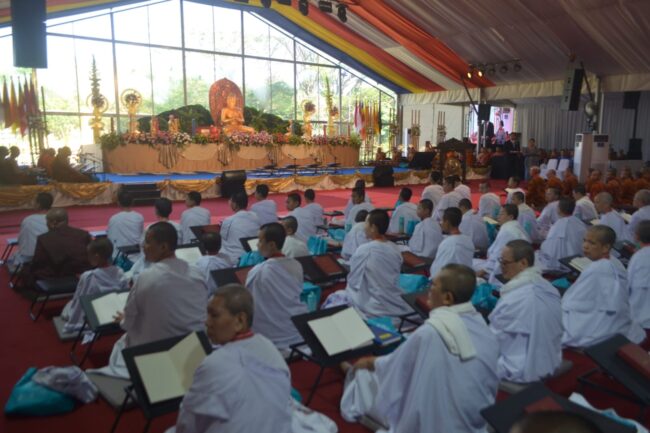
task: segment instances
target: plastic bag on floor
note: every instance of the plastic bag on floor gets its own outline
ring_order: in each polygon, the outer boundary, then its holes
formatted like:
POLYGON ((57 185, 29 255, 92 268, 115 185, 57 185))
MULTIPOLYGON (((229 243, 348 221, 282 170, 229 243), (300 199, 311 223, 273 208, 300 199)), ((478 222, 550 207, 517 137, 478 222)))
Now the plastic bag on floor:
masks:
POLYGON ((93 401, 97 398, 98 390, 95 385, 78 366, 56 367, 51 366, 38 370, 32 379, 34 382, 73 397, 84 403, 88 403, 93 401))
POLYGON ((46 416, 64 413, 72 411, 75 407, 75 403, 74 399, 60 392, 48 388, 37 383, 32 380, 33 376, 37 373, 37 368, 31 367, 27 371, 14 387, 8 400, 5 406, 5 414, 10 415, 46 416))

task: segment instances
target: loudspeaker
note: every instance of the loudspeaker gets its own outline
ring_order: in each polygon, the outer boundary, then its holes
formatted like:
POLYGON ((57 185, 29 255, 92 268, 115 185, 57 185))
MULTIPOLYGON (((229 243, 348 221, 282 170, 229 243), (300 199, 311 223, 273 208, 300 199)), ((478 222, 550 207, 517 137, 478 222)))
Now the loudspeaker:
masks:
POLYGON ((21 0, 11 0, 12 37, 13 41, 14 67, 39 68, 47 68, 47 59, 46 28, 45 24, 46 16, 46 0, 33 0, 29 1, 21 0))
POLYGON ((637 92, 624 92, 623 107, 621 108, 626 109, 637 109, 641 93, 640 91, 635 91, 637 92))
POLYGON ((488 122, 490 117, 491 108, 491 104, 479 104, 478 109, 478 118, 479 122, 483 121, 488 122))
POLYGON ((582 83, 584 76, 584 69, 579 69, 568 69, 566 73, 564 84, 562 100, 560 105, 560 109, 566 111, 577 111, 580 104, 580 98, 582 83))
POLYGON ((221 179, 221 196, 226 198, 230 198, 234 193, 240 191, 245 190, 244 184, 247 178, 245 170, 232 170, 222 172, 221 179))
POLYGON ((409 168, 423 170, 430 170, 432 167, 432 163, 434 158, 436 154, 435 152, 416 152, 413 157, 412 161, 409 164, 409 168))
POLYGON ((394 182, 393 173, 394 171, 392 166, 388 165, 378 165, 374 167, 372 174, 373 178, 374 186, 381 187, 394 187, 394 182))
POLYGON ((629 140, 627 156, 628 159, 635 160, 642 160, 642 139, 638 138, 633 138, 629 140))

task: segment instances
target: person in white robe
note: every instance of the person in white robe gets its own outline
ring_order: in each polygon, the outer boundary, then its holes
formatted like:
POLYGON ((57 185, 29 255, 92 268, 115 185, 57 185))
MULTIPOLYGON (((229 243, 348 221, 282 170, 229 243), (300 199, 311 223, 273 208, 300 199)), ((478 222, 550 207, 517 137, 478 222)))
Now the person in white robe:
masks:
POLYGON ((85 314, 81 305, 81 298, 82 296, 126 290, 128 289, 128 282, 121 268, 112 265, 113 244, 105 237, 92 240, 87 247, 89 262, 94 269, 82 273, 80 277, 73 298, 65 306, 61 314, 61 316, 65 323, 63 330, 68 333, 80 330, 84 323, 85 318, 85 314))
POLYGON ((481 217, 487 216, 494 219, 497 217, 501 207, 501 199, 497 194, 490 192, 490 185, 486 182, 482 182, 479 186, 479 192, 482 194, 479 200, 478 215, 481 217))
POLYGON ((498 285, 498 281, 495 277, 501 273, 499 260, 503 249, 508 242, 519 239, 525 240, 531 242, 527 234, 518 223, 518 209, 516 205, 512 204, 507 204, 502 206, 501 212, 499 214, 498 221, 500 226, 495 240, 489 248, 487 252, 487 260, 474 260, 474 267, 478 270, 477 275, 482 278, 489 278, 490 283, 498 285))
POLYGON ((477 433, 486 431, 486 423, 479 412, 494 403, 498 387, 497 364, 499 353, 497 340, 470 302, 476 282, 473 270, 461 265, 447 265, 434 280, 429 296, 429 304, 433 309, 428 320, 415 331, 403 344, 390 354, 379 357, 363 358, 347 369, 346 382, 340 406, 343 418, 348 421, 357 421, 365 415, 386 428, 380 431, 395 433, 428 432, 461 433, 477 433))
POLYGON ((310 255, 310 253, 306 243, 297 237, 296 235, 298 227, 298 223, 296 218, 292 216, 287 216, 281 220, 281 223, 285 229, 286 235, 283 247, 282 248, 282 254, 290 258, 302 257, 310 255))
POLYGON ((399 195, 399 201, 401 202, 392 213, 388 230, 388 233, 395 233, 406 232, 410 221, 419 221, 417 209, 417 205, 410 202, 412 195, 412 190, 409 188, 402 188, 399 195))
POLYGON ((463 184, 460 177, 458 175, 454 175, 453 177, 454 181, 454 191, 458 193, 461 197, 466 199, 471 200, 471 190, 468 186, 463 184))
POLYGON ((364 244, 370 241, 366 234, 365 226, 365 222, 369 212, 366 210, 360 210, 356 215, 356 219, 354 224, 350 230, 346 234, 342 245, 341 256, 344 260, 348 261, 360 245, 364 244))
POLYGON ((471 238, 475 249, 485 252, 489 246, 489 238, 486 224, 483 219, 483 217, 478 214, 473 212, 471 201, 463 198, 459 203, 459 208, 463 214, 461 223, 459 227, 460 231, 471 238))
POLYGON ((324 209, 320 204, 315 202, 316 196, 314 189, 308 189, 304 191, 305 207, 304 205, 305 210, 309 212, 312 216, 315 226, 322 225, 327 222, 324 219, 324 209))
POLYGON ((182 237, 179 241, 179 245, 189 244, 196 240, 195 234, 191 231, 191 227, 196 226, 201 226, 210 225, 211 221, 211 215, 209 210, 200 206, 202 200, 201 193, 194 191, 188 193, 185 204, 186 203, 187 208, 181 215, 180 223, 181 227, 182 237))
POLYGON ((442 176, 440 172, 435 170, 431 172, 429 178, 431 184, 424 188, 421 195, 421 199, 426 199, 430 200, 433 204, 434 210, 440 201, 445 192, 444 192, 442 184, 442 176))
POLYGON ((562 340, 563 346, 580 348, 592 346, 620 333, 637 344, 645 340, 645 333, 639 324, 632 321, 626 270, 618 259, 610 256, 611 249, 616 240, 616 235, 612 229, 606 226, 598 225, 588 228, 583 244, 583 255, 592 261, 581 273, 577 280, 571 285, 562 298, 563 321, 564 332, 562 340))
POLYGON ((417 210, 417 215, 421 221, 416 225, 412 235, 405 249, 420 257, 434 258, 439 246, 443 239, 441 227, 439 223, 432 218, 433 206, 432 202, 427 199, 422 199, 418 205, 417 210))
POLYGON ((300 206, 302 201, 300 194, 296 193, 291 193, 287 195, 286 203, 286 207, 289 212, 288 216, 293 216, 297 221, 298 225, 298 229, 296 233, 296 237, 304 242, 307 242, 311 236, 315 236, 318 230, 317 225, 321 224, 316 222, 311 212, 305 208, 300 206))
POLYGON ((594 200, 595 207, 600 215, 599 224, 607 226, 613 229, 619 239, 623 238, 625 234, 627 224, 621 214, 612 208, 613 198, 609 192, 602 192, 597 194, 594 200))
POLYGON ((113 216, 109 219, 106 232, 108 237, 116 248, 124 246, 139 245, 142 239, 144 228, 144 217, 138 212, 131 209, 133 201, 133 196, 128 192, 121 189, 117 195, 117 200, 121 211, 113 216))
POLYGON ((275 201, 268 199, 269 189, 268 185, 264 184, 258 184, 256 187, 254 197, 255 195, 256 202, 252 205, 250 210, 257 215, 261 225, 278 221, 277 210, 277 205, 275 201))
POLYGON ((347 277, 347 285, 345 289, 335 292, 329 296, 323 305, 330 306, 345 304, 353 306, 364 315, 369 317, 388 316, 395 318, 412 310, 401 297, 403 292, 399 285, 399 277, 403 260, 399 247, 385 237, 389 223, 389 216, 385 210, 375 209, 370 212, 365 223, 366 234, 370 241, 358 247, 350 260, 350 271, 347 277))
POLYGON ((627 270, 628 287, 633 320, 645 329, 650 329, 650 226, 650 220, 643 220, 637 226, 636 239, 636 243, 640 245, 640 249, 636 251, 630 260, 627 270))
POLYGON ((525 198, 526 191, 519 186, 521 181, 519 177, 514 176, 509 178, 507 182, 507 186, 505 189, 507 196, 504 204, 508 204, 512 203, 512 197, 514 193, 519 192, 523 194, 525 198))
POLYGON ((351 198, 353 205, 347 212, 345 216, 345 224, 346 230, 352 226, 356 220, 356 216, 359 211, 364 210, 369 212, 374 209, 373 205, 365 200, 365 190, 361 188, 355 187, 351 193, 351 198))
POLYGON ((550 187, 545 190, 546 205, 537 219, 538 227, 538 231, 541 239, 545 239, 551 226, 559 219, 559 215, 557 209, 559 202, 560 194, 560 190, 554 187, 550 187))
POLYGON ((258 311, 254 311, 252 295, 242 286, 232 284, 223 287, 211 300, 207 309, 206 332, 211 342, 218 347, 202 361, 195 372, 191 386, 181 402, 175 427, 170 428, 166 433, 241 433, 245 432, 302 433, 337 433, 336 424, 324 415, 314 412, 295 402, 291 395, 291 373, 285 361, 269 339, 250 330, 258 311))
POLYGON ((21 222, 19 234, 17 240, 18 244, 16 253, 12 256, 12 265, 19 265, 30 262, 33 258, 36 247, 37 238, 48 231, 46 220, 46 214, 52 206, 53 201, 53 197, 50 193, 42 192, 36 196, 37 213, 25 217, 21 222))
POLYGON ((208 295, 212 297, 218 288, 216 280, 212 276, 212 272, 217 270, 230 268, 234 265, 228 256, 221 252, 221 237, 219 233, 209 232, 203 234, 200 240, 204 253, 197 261, 195 265, 203 275, 206 286, 208 290, 208 295))
POLYGON ((122 356, 122 349, 202 330, 205 321, 208 292, 204 277, 196 267, 189 265, 186 261, 176 258, 174 252, 177 245, 176 231, 170 223, 160 222, 153 225, 147 230, 143 250, 146 260, 152 264, 141 273, 130 291, 124 310, 116 315, 115 320, 127 332, 115 343, 107 366, 94 371, 101 374, 129 379, 129 374, 122 356))
POLYGON ((629 241, 634 242, 637 225, 644 220, 650 220, 650 190, 644 189, 636 192, 633 199, 633 207, 637 208, 637 210, 632 216, 625 232, 624 239, 629 241))
POLYGON ((499 341, 500 353, 497 372, 500 379, 520 383, 525 383, 540 380, 552 375, 561 364, 562 356, 562 315, 560 295, 557 289, 541 276, 539 268, 535 267, 535 253, 531 244, 523 240, 516 240, 508 243, 502 250, 500 262, 504 278, 509 281, 500 289, 500 297, 489 317, 489 325, 499 341))
POLYGON ((281 252, 287 234, 280 223, 271 223, 262 227, 259 232, 258 248, 261 255, 267 259, 263 262, 258 264, 248 273, 245 286, 253 296, 255 308, 255 316, 253 322, 252 329, 268 338, 279 350, 287 350, 291 344, 300 343, 303 339, 291 321, 291 317, 308 312, 307 305, 301 302, 300 298, 303 288, 303 270, 301 264, 293 258, 284 257, 281 252))
POLYGON ((220 232, 222 241, 222 253, 226 255, 234 265, 237 265, 241 256, 245 251, 239 239, 253 237, 257 236, 260 226, 259 218, 255 213, 246 210, 248 203, 248 197, 244 191, 238 191, 233 194, 229 201, 230 207, 234 214, 226 218, 222 223, 220 232))
POLYGON ((551 227, 546 238, 542 243, 538 252, 538 263, 540 268, 545 271, 558 271, 567 269, 557 260, 564 258, 581 254, 584 236, 587 230, 587 225, 575 216, 574 211, 575 203, 573 199, 567 198, 563 198, 558 201, 558 208, 559 218, 551 227))
POLYGON ((462 221, 462 214, 459 208, 453 207, 445 210, 441 224, 442 231, 446 235, 438 247, 435 258, 430 268, 430 276, 432 280, 440 271, 445 266, 449 264, 459 264, 470 267, 472 266, 475 249, 471 238, 460 232, 459 227, 462 221))
POLYGON ((598 218, 598 212, 596 207, 589 197, 583 184, 577 184, 573 189, 573 198, 575 199, 576 203, 574 214, 577 218, 583 221, 588 222, 598 218))
POLYGON ((518 217, 517 219, 520 225, 528 235, 533 243, 538 243, 542 241, 538 228, 537 219, 537 215, 533 209, 525 203, 525 193, 517 191, 513 193, 511 203, 516 205, 518 208, 518 217))
MULTIPOLYGON (((369 195, 365 193, 365 181, 359 178, 355 183, 353 190, 356 188, 360 188, 364 192, 363 197, 363 202, 370 204, 372 204, 372 201, 369 195)), ((355 204, 352 194, 344 209, 344 219, 348 220, 347 219, 349 212, 355 204)), ((351 219, 354 220, 354 218, 351 219)))
POLYGON ((449 176, 444 179, 443 186, 444 194, 441 198, 434 210, 434 218, 438 221, 442 221, 442 216, 445 210, 450 207, 458 207, 459 202, 463 198, 458 192, 454 191, 454 180, 453 176, 449 176))
MULTIPOLYGON (((164 221, 162 222, 167 222, 172 225, 176 229, 179 241, 179 244, 182 244, 182 230, 180 224, 174 221, 170 220, 170 216, 173 208, 173 204, 171 200, 167 198, 162 197, 155 200, 154 205, 154 211, 156 218, 156 222, 164 221)), ((144 237, 145 233, 143 232, 141 243, 141 245, 144 241, 144 237)), ((151 225, 151 224, 145 228, 145 232, 151 225)))

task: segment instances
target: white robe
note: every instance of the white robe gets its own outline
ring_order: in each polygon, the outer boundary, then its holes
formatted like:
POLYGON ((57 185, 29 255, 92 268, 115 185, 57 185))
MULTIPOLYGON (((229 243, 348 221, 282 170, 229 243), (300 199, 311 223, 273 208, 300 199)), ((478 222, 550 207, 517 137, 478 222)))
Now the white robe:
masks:
POLYGON ((399 276, 403 260, 400 250, 393 242, 373 240, 358 247, 350 260, 350 272, 347 278, 347 286, 344 291, 348 296, 352 305, 368 316, 390 316, 395 317, 411 311, 410 307, 404 302, 400 296, 403 292, 399 286, 399 276))
POLYGON ((325 223, 324 218, 324 210, 322 206, 318 203, 313 202, 305 204, 304 209, 311 214, 315 225, 322 225, 325 223))
POLYGON ((502 225, 501 225, 495 240, 489 248, 487 252, 487 260, 482 268, 491 274, 491 280, 500 273, 500 265, 498 260, 501 256, 501 252, 508 242, 521 239, 530 242, 530 239, 526 233, 522 228, 517 221, 509 221, 502 225))
POLYGON ((588 196, 584 196, 575 202, 574 216, 583 221, 590 221, 598 218, 598 213, 593 202, 592 202, 588 196))
MULTIPOLYGON (((360 245, 364 244, 370 241, 367 236, 365 230, 365 221, 354 224, 348 233, 347 231, 344 239, 342 248, 341 255, 345 260, 349 260, 360 245)), ((417 225, 416 228, 417 231, 417 225)))
POLYGON ((308 210, 303 207, 298 207, 289 213, 289 215, 295 217, 297 221, 298 225, 296 233, 297 237, 305 242, 307 242, 311 236, 315 236, 317 233, 317 225, 312 213, 308 210))
POLYGON ((459 201, 463 198, 457 191, 452 191, 443 195, 434 210, 434 217, 437 221, 441 221, 445 210, 450 207, 458 207, 459 201))
POLYGON ((562 217, 552 225, 546 239, 541 245, 537 255, 536 264, 543 270, 566 270, 564 266, 559 263, 559 259, 575 255, 581 255, 584 236, 588 228, 583 221, 574 216, 569 217, 562 217))
POLYGON ((518 187, 516 188, 506 188, 505 190, 507 193, 507 195, 505 203, 508 204, 512 202, 512 195, 516 192, 521 192, 524 196, 525 199, 526 191, 523 189, 518 187))
POLYGON ((257 215, 261 225, 278 221, 277 210, 277 205, 275 201, 268 199, 267 199, 254 203, 249 210, 257 215))
POLYGON ((408 243, 408 250, 418 256, 423 257, 434 258, 439 246, 443 239, 442 232, 439 224, 431 217, 427 217, 416 225, 413 234, 408 243))
POLYGON ((347 213, 345 219, 345 225, 350 226, 354 225, 356 221, 355 220, 357 215, 359 211, 364 210, 369 212, 373 210, 374 206, 367 202, 362 203, 358 204, 352 206, 347 213))
POLYGON ((559 219, 559 215, 558 210, 559 201, 556 200, 547 204, 542 211, 540 215, 537 219, 538 227, 538 231, 540 235, 541 239, 545 239, 551 226, 559 219))
POLYGON ((615 231, 617 240, 622 239, 625 237, 626 226, 627 224, 622 216, 615 210, 611 210, 611 211, 607 213, 600 216, 599 224, 607 226, 611 228, 615 231))
POLYGON ((588 347, 607 339, 618 333, 622 334, 635 343, 640 343, 645 337, 645 333, 640 326, 632 321, 626 271, 622 264, 615 258, 601 259, 591 263, 581 274, 571 287, 567 290, 562 299, 563 320, 564 332, 562 344, 569 347, 588 347))
POLYGON ((230 433, 250 432, 261 433, 296 433, 319 432, 335 433, 337 429, 333 421, 323 415, 313 412, 294 402, 291 396, 291 373, 286 363, 278 351, 268 339, 261 335, 257 334, 249 338, 228 343, 218 348, 205 358, 194 373, 193 383, 181 402, 176 427, 166 433, 230 433))
POLYGON ((435 209, 444 194, 444 191, 442 186, 438 184, 433 184, 424 188, 424 189, 421 195, 421 199, 427 199, 431 200, 433 204, 433 208, 435 209))
POLYGON ((18 242, 17 251, 14 256, 14 264, 18 265, 19 264, 30 262, 34 255, 37 239, 40 235, 49 231, 46 222, 46 218, 45 214, 34 214, 28 216, 21 222, 19 234, 17 240, 18 242))
POLYGON ((238 264, 241 255, 245 252, 240 241, 241 238, 253 237, 257 237, 260 227, 260 223, 256 214, 250 211, 240 210, 223 221, 220 232, 222 239, 222 245, 221 252, 227 256, 233 264, 238 264))
POLYGON ((438 247, 435 259, 430 268, 430 277, 433 279, 446 264, 460 264, 472 267, 474 252, 474 246, 472 240, 466 234, 453 235, 446 236, 438 247))
POLYGON ((207 209, 199 206, 195 206, 185 210, 181 215, 180 223, 182 234, 182 239, 179 241, 179 245, 184 244, 188 244, 197 238, 196 237, 190 228, 194 226, 201 226, 210 225, 211 219, 210 211, 207 209))
POLYGON ((199 270, 203 276, 208 291, 208 295, 211 296, 217 291, 218 286, 211 274, 212 271, 233 267, 233 263, 230 261, 229 257, 222 253, 218 253, 217 255, 205 255, 199 258, 195 265, 199 270))
POLYGON ((106 232, 108 238, 116 248, 124 246, 136 245, 140 244, 143 236, 144 226, 144 219, 142 215, 135 211, 122 211, 112 216, 109 220, 106 232))
POLYGON ((123 270, 116 266, 108 266, 87 271, 81 274, 80 278, 73 297, 66 305, 63 310, 61 315, 66 322, 64 328, 64 332, 69 332, 78 331, 83 326, 85 315, 81 303, 81 297, 83 296, 116 291, 120 291, 128 289, 128 281, 124 275, 123 270))
POLYGON ((257 265, 249 272, 246 282, 246 286, 253 296, 254 302, 254 311, 253 330, 263 335, 272 341, 278 349, 286 349, 292 344, 301 342, 302 338, 293 324, 290 317, 308 312, 307 305, 301 302, 300 298, 303 288, 303 270, 299 262, 291 258, 280 257, 268 259, 257 265))
POLYGON ((479 410, 494 404, 498 385, 497 373, 498 343, 479 313, 473 312, 458 315, 465 326, 476 353, 474 358, 464 361, 457 356, 451 354, 438 331, 429 324, 422 325, 394 352, 376 359, 374 373, 367 370, 350 370, 347 383, 341 401, 341 414, 345 420, 354 421, 366 413, 388 425, 390 433, 434 432, 455 433, 481 433, 486 431, 486 424, 479 410))
POLYGON ((482 217, 470 210, 463 214, 459 229, 461 233, 471 238, 475 248, 484 251, 489 247, 489 239, 486 225, 482 217))
POLYGON ((650 204, 639 209, 633 214, 631 219, 627 227, 625 234, 625 240, 632 242, 636 242, 636 230, 637 226, 641 221, 646 220, 650 220, 650 204))
POLYGON ((461 184, 457 186, 456 186, 454 190, 456 192, 463 198, 466 199, 471 200, 471 190, 468 185, 461 184))
POLYGON ((537 243, 542 240, 540 236, 537 222, 537 218, 534 210, 524 203, 523 203, 518 206, 519 215, 517 220, 521 226, 528 235, 532 242, 537 243))
POLYGON ((406 202, 401 204, 394 210, 390 219, 389 227, 387 231, 390 233, 399 233, 400 223, 399 225, 400 218, 403 218, 403 232, 405 233, 408 227, 409 221, 421 221, 417 214, 417 205, 409 202, 406 202))
POLYGON ((562 358, 562 348, 561 341, 563 332, 561 302, 558 290, 542 277, 537 269, 531 267, 520 273, 501 288, 501 296, 489 317, 489 325, 499 341, 500 351, 498 373, 500 379, 520 383, 537 381, 551 375, 560 365, 562 358))
POLYGON ((501 202, 500 198, 497 194, 493 193, 485 193, 480 197, 479 204, 478 215, 482 217, 485 216, 495 219, 497 218, 501 208, 501 202))
POLYGON ((285 237, 284 246, 283 244, 282 252, 285 256, 290 258, 301 257, 311 255, 305 242, 301 240, 294 235, 290 235, 285 237))
POLYGON ((645 246, 636 252, 632 257, 628 265, 627 271, 629 291, 629 296, 633 320, 641 325, 644 329, 650 329, 650 246, 645 246))
MULTIPOLYGON (((351 210, 354 205, 351 198, 348 201, 344 210, 344 215, 346 219, 350 210, 351 210)), ((365 194, 364 198, 364 202, 368 204, 372 204, 372 200, 368 194, 365 194)))

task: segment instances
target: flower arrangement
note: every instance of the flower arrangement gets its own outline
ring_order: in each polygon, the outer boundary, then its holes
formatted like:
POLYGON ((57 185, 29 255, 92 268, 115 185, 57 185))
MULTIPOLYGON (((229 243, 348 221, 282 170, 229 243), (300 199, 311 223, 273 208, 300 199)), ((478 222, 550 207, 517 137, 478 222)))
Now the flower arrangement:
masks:
POLYGON ((192 137, 188 134, 184 132, 181 132, 171 135, 173 144, 174 144, 178 147, 183 147, 192 142, 192 137))

